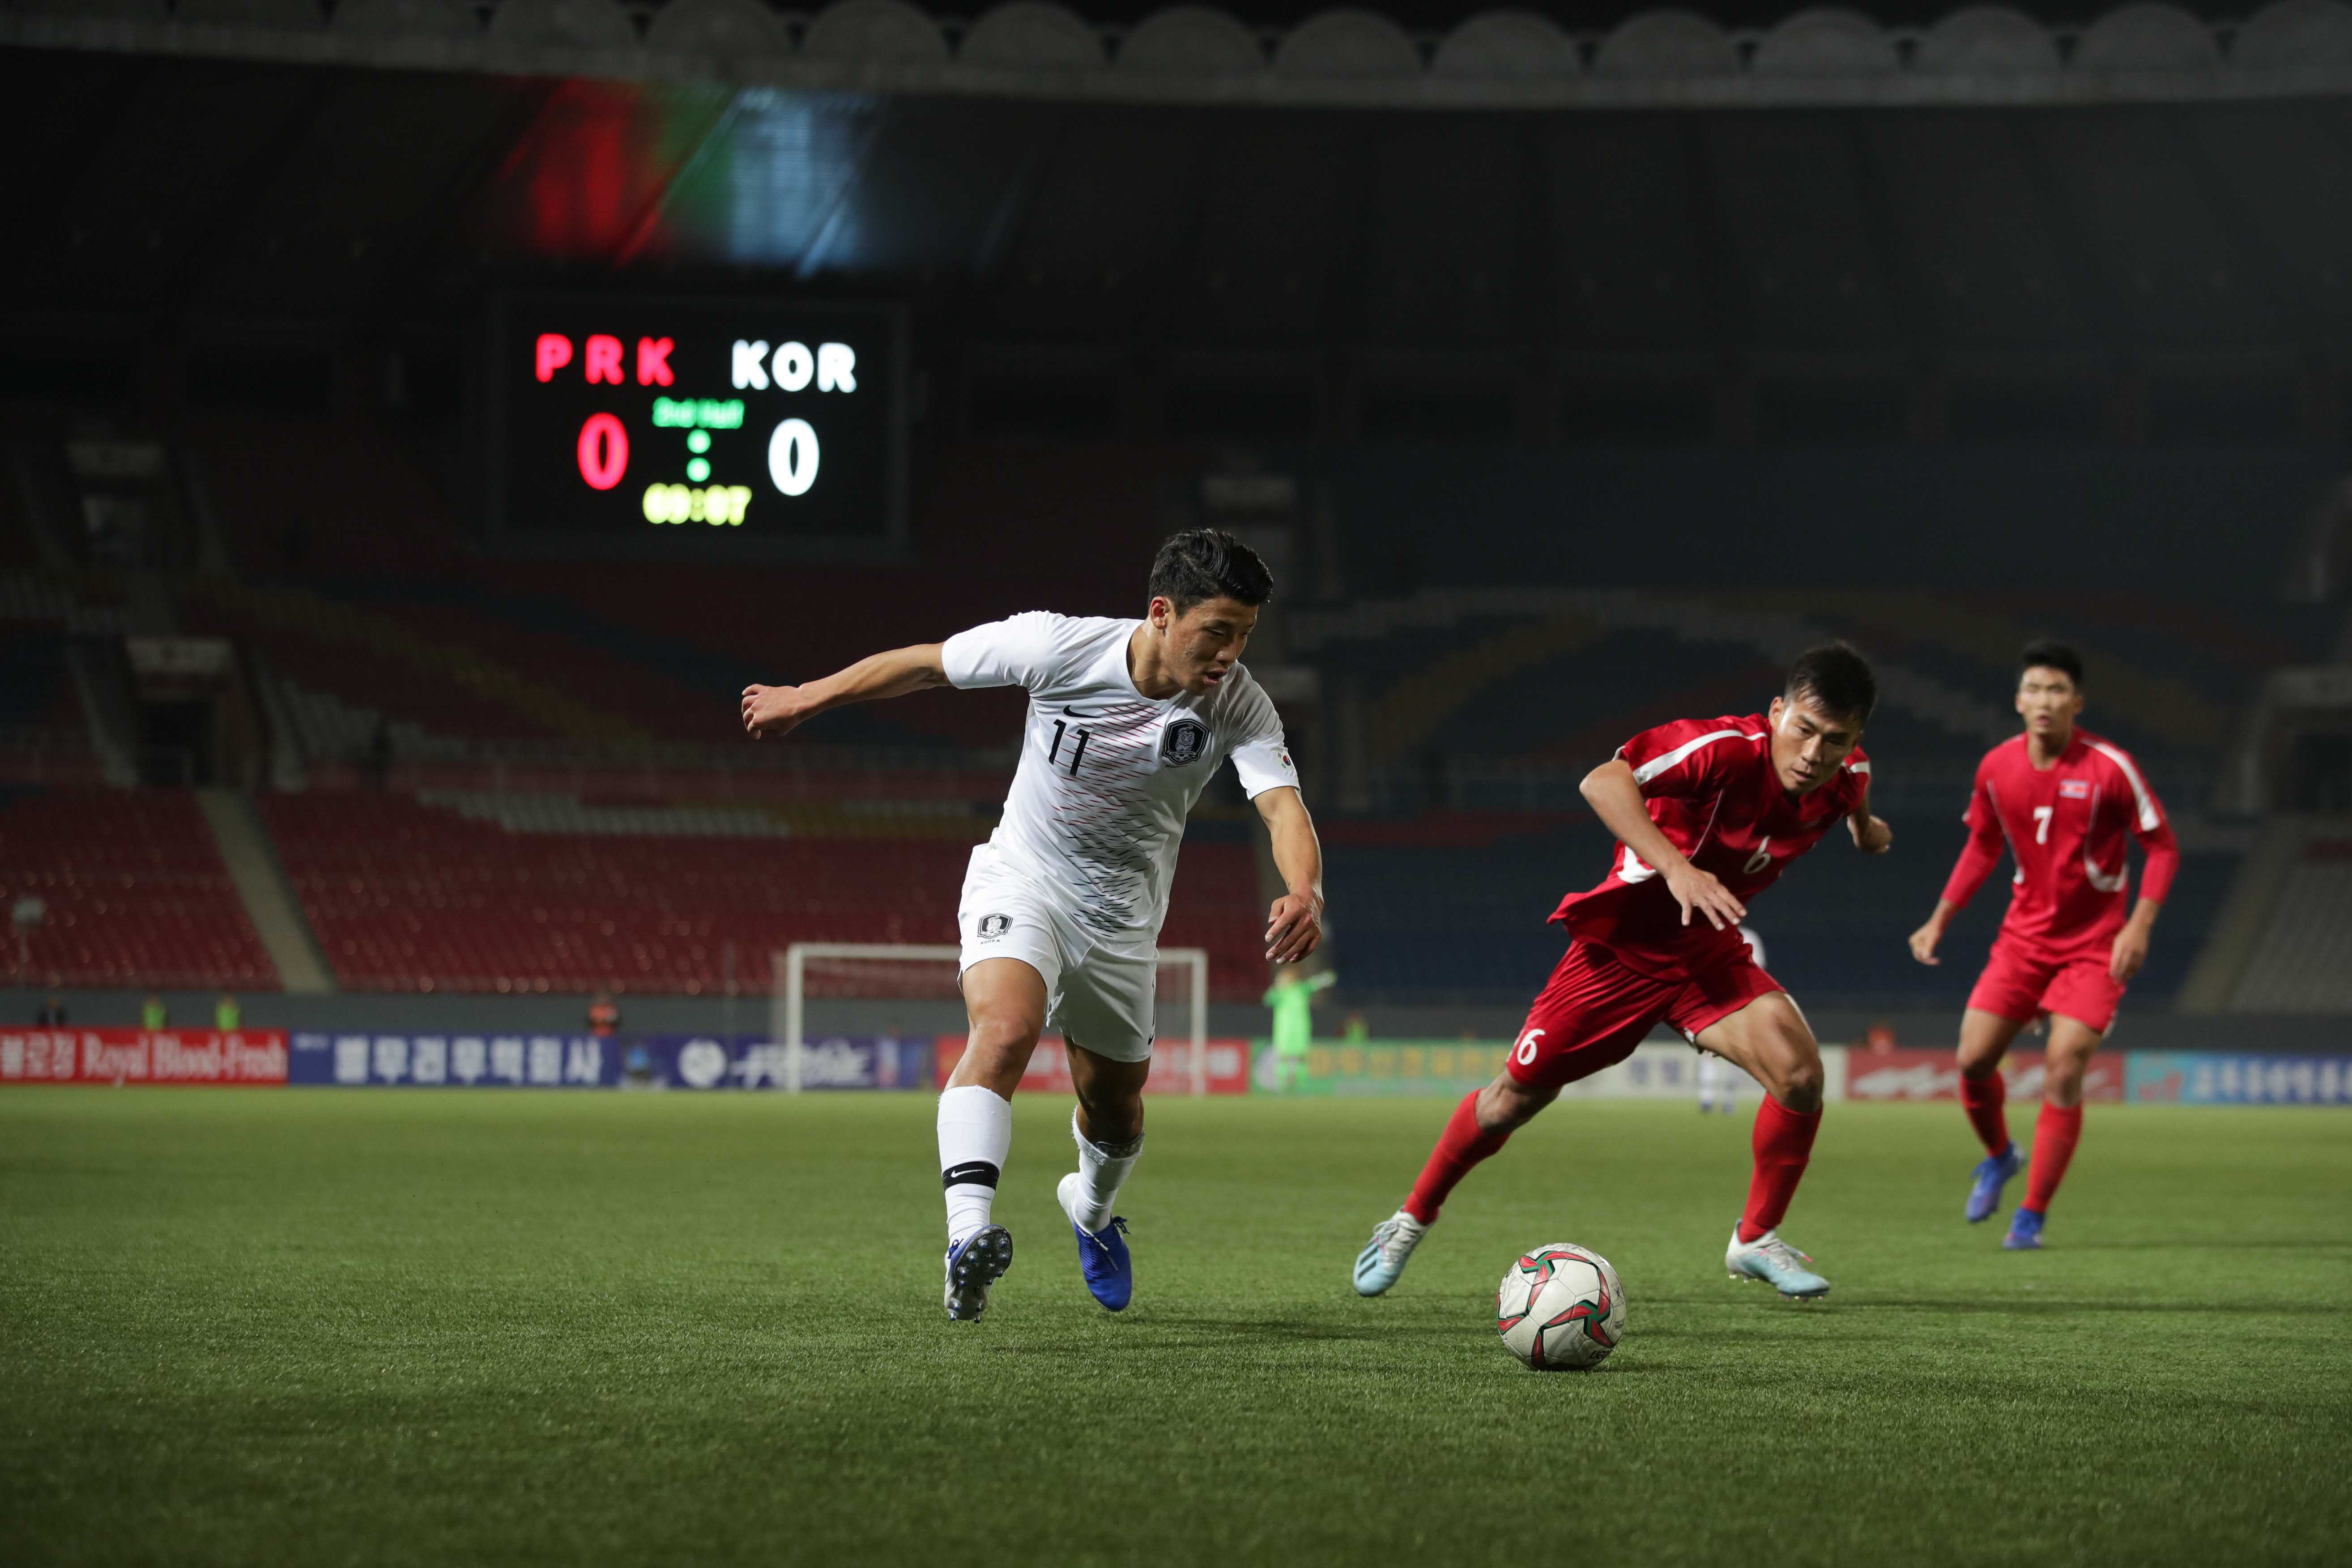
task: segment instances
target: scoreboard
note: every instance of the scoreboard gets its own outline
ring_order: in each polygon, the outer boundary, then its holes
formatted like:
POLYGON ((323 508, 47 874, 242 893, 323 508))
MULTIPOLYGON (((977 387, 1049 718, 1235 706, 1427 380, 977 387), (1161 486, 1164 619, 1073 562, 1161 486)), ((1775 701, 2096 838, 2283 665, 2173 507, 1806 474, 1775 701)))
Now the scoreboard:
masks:
POLYGON ((714 542, 891 544, 900 537, 903 509, 903 313, 894 307, 516 296, 499 301, 491 331, 493 424, 490 526, 496 535, 678 543, 689 533, 714 542))

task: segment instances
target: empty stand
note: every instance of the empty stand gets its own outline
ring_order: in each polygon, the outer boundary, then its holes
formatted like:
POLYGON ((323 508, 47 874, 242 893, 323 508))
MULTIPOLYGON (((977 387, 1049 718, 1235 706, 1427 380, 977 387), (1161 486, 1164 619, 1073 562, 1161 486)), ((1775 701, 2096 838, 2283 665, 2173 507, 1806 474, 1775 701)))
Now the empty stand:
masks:
MULTIPOLYGON (((20 983, 137 988, 278 989, 278 982, 193 796, 184 791, 36 790, 0 793, 0 904, 32 896, 47 904, 47 921, 30 934, 30 966, 17 974, 20 983)), ((7 949, 9 968, 17 969, 13 940, 7 949)))
MULTIPOLYGON (((305 744, 347 749, 385 719, 403 752, 442 741, 556 740, 621 746, 658 742, 721 744, 736 740, 735 696, 751 680, 808 680, 890 645, 936 641, 982 620, 1049 605, 1079 614, 1134 614, 1139 609, 1165 483, 1199 468, 1201 454, 1186 448, 1119 447, 1089 452, 1044 451, 1017 443, 965 443, 942 454, 915 489, 916 560, 892 566, 803 564, 780 571, 688 561, 517 560, 474 554, 461 546, 472 521, 439 492, 419 455, 364 421, 247 418, 199 421, 193 445, 242 581, 192 582, 181 590, 187 629, 234 636, 259 649, 285 680, 343 710, 309 703, 305 744)), ((1016 696, 927 692, 885 706, 825 716, 807 738, 852 744, 969 748, 1003 744, 1018 721, 1016 696)))
MULTIPOLYGON (((1326 822, 1329 892, 1341 973, 1350 1000, 1516 1005, 1534 995, 1567 945, 1563 932, 1546 922, 1564 894, 1595 885, 1609 868, 1612 838, 1587 812, 1552 814, 1435 813, 1405 819, 1326 822)), ((1905 939, 1933 908, 1965 836, 1955 811, 1895 816, 1895 852, 1865 858, 1833 833, 1753 905, 1749 923, 1766 940, 1770 970, 1803 1003, 1816 1006, 1950 1005, 1956 1018, 2006 906, 2006 885, 1996 878, 1950 928, 1940 968, 1916 965, 1905 939)), ((2165 1005, 2181 983, 2226 890, 2235 857, 2188 852, 2130 1005, 2165 1005)))
POLYGON ((2352 837, 2315 837, 2305 841, 2301 856, 2287 875, 2273 910, 2232 999, 2233 1012, 2274 1014, 2352 1014, 2352 837))
MULTIPOLYGON (((578 797, 461 795, 430 800, 365 793, 267 796, 261 811, 326 957, 348 989, 477 992, 588 991, 611 984, 633 991, 714 994, 725 984, 725 948, 736 948, 738 984, 750 993, 764 989, 766 954, 794 942, 939 942, 954 941, 956 906, 971 847, 991 829, 987 816, 937 807, 897 813, 839 807, 764 814, 733 804, 605 805, 578 797)), ((1185 848, 1165 941, 1211 948, 1213 992, 1223 999, 1254 998, 1264 983, 1254 855, 1247 842, 1198 842, 1185 848)))

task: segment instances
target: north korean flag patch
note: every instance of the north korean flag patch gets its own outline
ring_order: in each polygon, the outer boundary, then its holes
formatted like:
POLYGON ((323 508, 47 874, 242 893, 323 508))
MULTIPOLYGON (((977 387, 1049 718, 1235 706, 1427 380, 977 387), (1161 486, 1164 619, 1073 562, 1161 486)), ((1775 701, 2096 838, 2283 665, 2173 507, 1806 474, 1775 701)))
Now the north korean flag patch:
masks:
POLYGON ((2091 785, 2089 781, 2082 779, 2062 779, 2059 784, 2060 797, 2063 799, 2088 799, 2091 794, 2091 785))

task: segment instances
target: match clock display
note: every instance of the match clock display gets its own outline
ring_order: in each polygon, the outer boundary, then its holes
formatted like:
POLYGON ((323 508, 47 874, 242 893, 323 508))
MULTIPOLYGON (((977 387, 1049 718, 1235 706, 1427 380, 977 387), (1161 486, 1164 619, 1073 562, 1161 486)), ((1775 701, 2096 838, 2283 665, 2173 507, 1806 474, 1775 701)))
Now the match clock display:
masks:
POLYGON ((900 527, 902 315, 887 306, 687 302, 516 297, 502 301, 492 333, 498 438, 493 530, 518 535, 697 535, 777 541, 894 542, 900 527))

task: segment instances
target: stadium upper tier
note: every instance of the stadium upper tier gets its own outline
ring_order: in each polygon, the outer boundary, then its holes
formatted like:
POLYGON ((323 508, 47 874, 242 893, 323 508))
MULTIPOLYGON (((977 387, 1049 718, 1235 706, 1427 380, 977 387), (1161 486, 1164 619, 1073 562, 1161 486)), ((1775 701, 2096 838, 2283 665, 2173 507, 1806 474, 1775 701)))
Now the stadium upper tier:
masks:
POLYGON ((193 795, 184 791, 0 789, 0 902, 12 908, 26 898, 41 900, 46 915, 26 932, 26 964, 11 947, 8 964, 21 985, 277 990, 278 980, 193 795))
MULTIPOLYGON (((2335 468, 2324 454, 1943 452, 1475 453, 1423 447, 1303 450, 1295 470, 1328 479, 1339 525, 1276 590, 1289 654, 1364 703, 1369 764, 1419 766, 1426 753, 1570 767, 1664 716, 1753 709, 1794 649, 1833 634, 1851 637, 1889 668, 1888 697, 1869 742, 1899 773, 1908 761, 1946 768, 2009 731, 2009 660, 2032 636, 2067 635, 2091 658, 2093 721, 2193 791, 2263 670, 2319 656, 2331 631, 2326 612, 2276 605, 2269 594, 2335 468), (1848 519, 1835 541, 1812 519, 1848 519), (1924 505, 1938 527, 1904 521, 1924 505)), ((1132 615, 1167 505, 1210 461, 1196 448, 1116 444, 1074 448, 1005 440, 954 442, 924 466, 908 559, 888 566, 519 559, 468 549, 467 526, 399 444, 358 423, 202 421, 193 439, 238 578, 189 578, 178 589, 186 629, 229 632, 263 654, 304 751, 320 759, 362 755, 383 721, 403 756, 432 756, 483 741, 554 741, 587 746, 736 742, 735 694, 750 680, 807 680, 894 643, 927 641, 1019 609, 1132 615)), ((802 741, 991 751, 1015 733, 1016 695, 936 692, 824 717, 802 741)))

